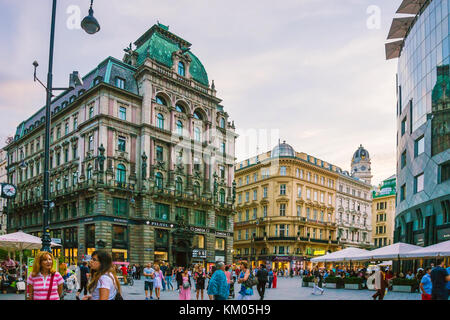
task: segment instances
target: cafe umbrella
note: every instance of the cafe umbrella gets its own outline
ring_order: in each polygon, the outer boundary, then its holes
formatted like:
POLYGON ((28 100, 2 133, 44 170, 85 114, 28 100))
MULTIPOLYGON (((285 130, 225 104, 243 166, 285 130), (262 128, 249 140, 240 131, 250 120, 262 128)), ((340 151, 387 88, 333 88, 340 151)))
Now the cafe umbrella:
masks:
MULTIPOLYGON (((17 232, 0 236, 0 248, 3 249, 16 251, 20 251, 20 259, 19 276, 21 276, 21 272, 20 272, 22 265, 23 250, 30 250, 41 249, 42 245, 41 238, 20 231, 17 232)), ((60 246, 60 245, 52 242, 51 245, 53 247, 60 246)))

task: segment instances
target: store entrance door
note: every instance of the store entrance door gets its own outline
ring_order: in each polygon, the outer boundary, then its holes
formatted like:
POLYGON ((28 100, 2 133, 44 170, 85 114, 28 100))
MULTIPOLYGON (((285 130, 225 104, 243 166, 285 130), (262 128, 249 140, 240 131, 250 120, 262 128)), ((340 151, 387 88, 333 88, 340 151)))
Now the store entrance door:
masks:
POLYGON ((177 252, 176 255, 176 264, 177 266, 181 266, 183 267, 187 266, 186 252, 177 252))

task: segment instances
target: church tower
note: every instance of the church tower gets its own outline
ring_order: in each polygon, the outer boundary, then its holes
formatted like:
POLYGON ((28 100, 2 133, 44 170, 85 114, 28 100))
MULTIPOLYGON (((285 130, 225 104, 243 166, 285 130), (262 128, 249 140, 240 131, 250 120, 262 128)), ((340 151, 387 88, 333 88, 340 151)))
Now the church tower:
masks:
POLYGON ((359 178, 365 181, 366 183, 371 184, 371 178, 373 177, 371 173, 371 162, 370 157, 368 151, 364 149, 361 144, 358 150, 354 154, 351 163, 351 176, 359 178))

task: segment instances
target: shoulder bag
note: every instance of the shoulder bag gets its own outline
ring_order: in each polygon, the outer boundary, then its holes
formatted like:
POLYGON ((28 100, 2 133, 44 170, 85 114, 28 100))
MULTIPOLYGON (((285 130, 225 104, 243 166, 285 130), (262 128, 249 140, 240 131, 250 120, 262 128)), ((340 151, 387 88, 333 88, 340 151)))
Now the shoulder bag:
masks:
POLYGON ((54 272, 51 276, 49 288, 47 295, 47 296, 46 300, 50 300, 50 298, 52 290, 53 284, 55 274, 54 272))

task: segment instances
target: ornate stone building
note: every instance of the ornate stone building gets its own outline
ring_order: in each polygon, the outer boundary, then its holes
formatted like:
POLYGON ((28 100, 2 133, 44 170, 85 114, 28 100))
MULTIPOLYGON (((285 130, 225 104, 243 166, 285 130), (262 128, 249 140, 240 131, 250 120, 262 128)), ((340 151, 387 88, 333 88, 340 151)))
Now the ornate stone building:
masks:
POLYGON ((335 218, 336 182, 339 176, 337 167, 304 153, 295 152, 290 145, 283 143, 276 146, 273 150, 236 164, 237 196, 234 241, 234 260, 244 259, 251 261, 254 265, 264 263, 278 269, 297 267, 306 267, 310 264, 309 259, 338 249, 335 218))
MULTIPOLYGON (((6 233, 7 225, 7 214, 6 210, 7 200, 3 198, 0 197, 0 235, 1 235, 6 233)), ((0 183, 6 183, 7 181, 7 169, 6 171, 7 163, 7 154, 5 150, 1 149, 0 150, 0 183)))
POLYGON ((371 209, 372 205, 371 192, 371 162, 369 154, 361 145, 352 157, 351 166, 351 175, 346 171, 338 169, 339 177, 337 182, 336 205, 337 214, 336 219, 338 226, 338 238, 343 247, 352 247, 369 248, 371 245, 371 209))
MULTIPOLYGON (((200 61, 191 51, 190 43, 169 31, 168 27, 158 23, 145 32, 135 43, 135 50, 130 44, 122 61, 108 57, 83 78, 83 84, 72 91, 64 92, 52 101, 51 150, 51 198, 55 207, 51 210, 51 237, 62 239, 62 254, 67 260, 76 261, 99 248, 105 248, 113 253, 113 260, 140 263, 164 260, 181 266, 194 262, 205 264, 223 260, 230 264, 233 241, 233 196, 235 128, 216 94, 214 82, 210 83, 205 69, 200 61)), ((8 227, 11 232, 20 229, 40 236, 42 225, 42 206, 44 109, 40 110, 18 126, 14 141, 6 147, 9 156, 8 180, 18 186, 18 195, 11 206, 8 227)))
MULTIPOLYGON (((373 228, 372 237, 372 241, 375 247, 381 247, 393 244, 394 242, 395 214, 396 181, 395 175, 394 175, 383 181, 381 185, 376 190, 372 192, 372 196, 373 200, 372 205, 372 224, 373 228)), ((423 241, 423 235, 422 237, 422 243, 423 241)), ((416 243, 420 243, 420 241, 416 243)))

